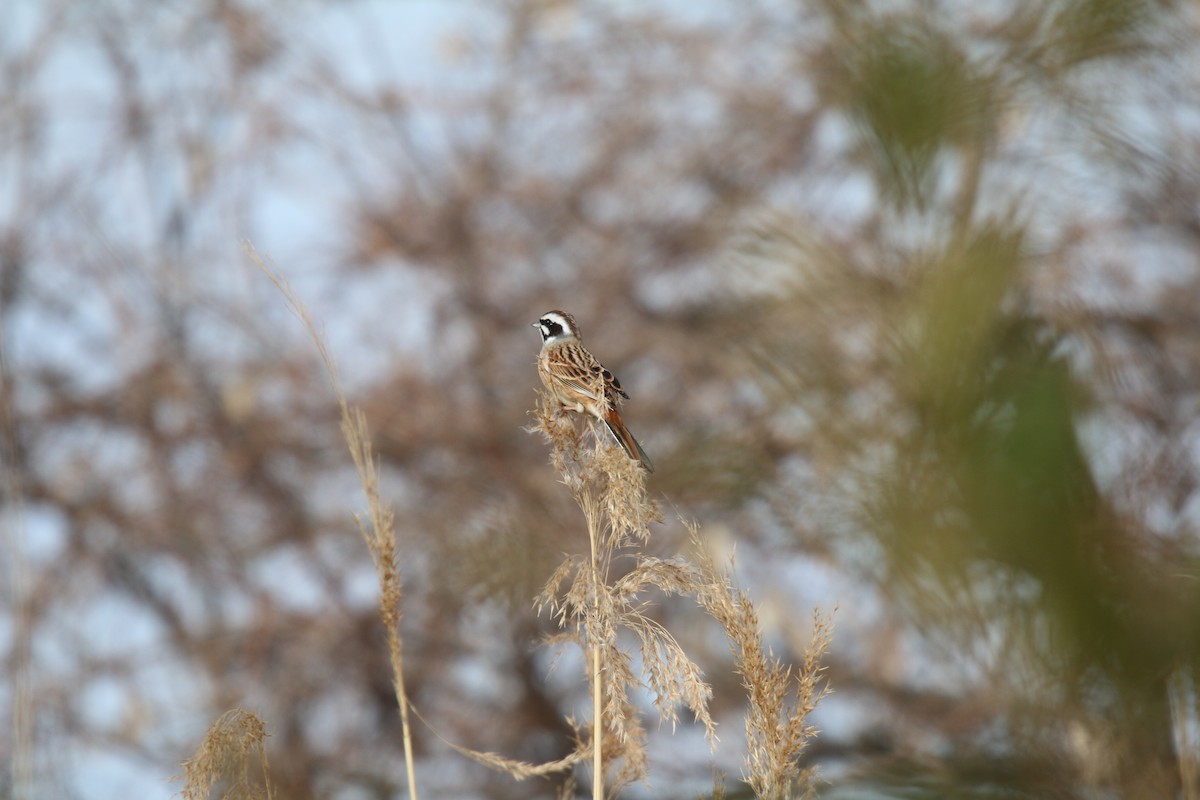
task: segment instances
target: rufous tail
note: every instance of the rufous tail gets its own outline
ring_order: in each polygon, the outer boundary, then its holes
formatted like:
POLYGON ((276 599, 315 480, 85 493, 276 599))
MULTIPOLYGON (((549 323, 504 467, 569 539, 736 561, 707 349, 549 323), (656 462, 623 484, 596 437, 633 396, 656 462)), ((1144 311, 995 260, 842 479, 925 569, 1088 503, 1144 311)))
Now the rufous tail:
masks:
POLYGON ((604 419, 606 426, 616 441, 631 459, 637 461, 650 473, 654 472, 653 464, 640 445, 625 425, 618 412, 614 409, 610 409, 604 419))

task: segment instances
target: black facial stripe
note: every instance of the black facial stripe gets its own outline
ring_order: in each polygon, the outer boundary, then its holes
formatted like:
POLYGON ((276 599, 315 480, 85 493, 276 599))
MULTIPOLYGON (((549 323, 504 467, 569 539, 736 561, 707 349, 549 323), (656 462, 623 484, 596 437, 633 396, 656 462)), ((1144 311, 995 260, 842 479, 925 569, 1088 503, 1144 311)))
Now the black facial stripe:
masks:
POLYGON ((563 327, 557 322, 547 317, 538 320, 543 332, 543 337, 548 339, 563 333, 563 327))

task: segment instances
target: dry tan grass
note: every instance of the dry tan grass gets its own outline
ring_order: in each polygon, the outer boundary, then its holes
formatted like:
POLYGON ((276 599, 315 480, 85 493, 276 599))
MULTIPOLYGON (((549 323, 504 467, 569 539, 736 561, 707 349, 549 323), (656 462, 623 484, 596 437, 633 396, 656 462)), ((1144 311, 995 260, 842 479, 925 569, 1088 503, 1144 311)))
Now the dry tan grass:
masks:
POLYGON ((748 750, 746 779, 757 797, 775 800, 805 795, 810 792, 815 774, 799 770, 799 758, 807 744, 818 732, 806 719, 829 690, 822 680, 824 670, 820 663, 832 640, 832 619, 814 611, 812 640, 795 672, 768 652, 763 643, 757 612, 748 594, 732 584, 728 574, 713 563, 701 541, 698 528, 691 526, 691 532, 703 588, 696 592, 697 601, 724 628, 749 701, 746 722, 748 750))
POLYGON ((605 773, 613 772, 613 791, 646 775, 645 731, 632 693, 644 686, 651 691, 659 717, 675 726, 680 707, 688 709, 705 728, 710 747, 716 746, 715 724, 707 708, 712 693, 700 670, 667 629, 644 613, 648 591, 690 596, 724 628, 749 700, 747 779, 756 796, 776 800, 808 793, 814 775, 799 769, 799 756, 816 731, 806 719, 822 696, 820 659, 829 645, 832 628, 829 619, 816 616, 813 641, 796 672, 765 651, 756 610, 746 591, 735 588, 728 574, 707 557, 697 526, 690 526, 694 557, 666 559, 638 557, 634 568, 613 582, 609 570, 617 550, 646 543, 651 522, 661 521, 661 511, 645 492, 645 473, 593 427, 594 448, 584 448, 569 417, 556 413, 547 397, 542 396, 534 413, 536 426, 551 446, 551 461, 583 513, 590 542, 590 558, 569 555, 552 576, 537 601, 537 610, 549 609, 563 630, 553 641, 574 643, 590 656, 594 720, 591 732, 595 798, 604 797, 605 773), (617 634, 622 631, 635 637, 641 659, 641 674, 635 673, 631 654, 620 646, 617 634))
POLYGON ((262 720, 254 714, 238 707, 222 714, 211 726, 195 754, 183 763, 183 778, 185 784, 180 796, 185 800, 205 800, 215 785, 224 784, 220 797, 224 800, 273 800, 274 794, 265 747, 266 727, 262 720), (260 765, 261 779, 255 779, 254 762, 260 765))
POLYGON ((409 717, 410 705, 404 684, 403 659, 403 643, 399 633, 401 617, 402 582, 396 561, 397 546, 393 511, 380 494, 376 460, 372 450, 369 428, 362 410, 349 404, 342 387, 335 362, 311 317, 285 277, 275 271, 248 243, 244 248, 249 258, 275 285, 292 311, 299 317, 317 350, 339 404, 341 415, 340 428, 350 452, 368 502, 369 525, 355 514, 355 521, 368 547, 375 567, 380 588, 380 615, 386 634, 395 696, 400 710, 409 799, 418 799, 413 760, 411 728, 409 717))
MULTIPOLYGON (((832 628, 828 618, 815 617, 813 642, 795 672, 765 650, 753 601, 706 554, 697 525, 689 526, 694 554, 666 559, 637 555, 635 549, 648 543, 651 523, 662 521, 662 512, 646 491, 645 471, 592 427, 592 447, 583 446, 571 418, 560 413, 540 394, 532 430, 543 434, 551 447, 551 462, 583 513, 589 544, 589 555, 569 555, 553 574, 534 603, 537 611, 549 610, 562 630, 551 643, 578 645, 588 657, 593 716, 589 727, 567 719, 576 736, 571 754, 554 762, 532 764, 446 742, 461 754, 519 780, 566 771, 591 758, 593 771, 593 797, 598 800, 647 775, 646 731, 634 696, 648 688, 660 718, 675 727, 685 707, 705 729, 710 748, 717 745, 716 726, 708 707, 713 694, 702 673, 669 630, 646 613, 649 592, 690 597, 724 629, 748 698, 746 781, 758 797, 776 800, 805 795, 811 789, 813 775, 799 768, 800 754, 816 732, 806 719, 822 696, 820 659, 828 647, 832 628), (612 564, 618 553, 635 555, 635 566, 614 580, 612 564), (641 669, 636 671, 634 653, 622 643, 635 641, 641 669)), ((395 518, 380 494, 377 467, 364 414, 347 402, 334 362, 307 311, 287 281, 247 245, 249 259, 270 278, 303 323, 317 349, 342 411, 341 428, 368 500, 369 520, 355 517, 375 564, 380 587, 380 615, 386 631, 396 697, 401 714, 410 799, 417 798, 400 635, 402 584, 396 563, 395 518)), ((232 781, 222 798, 273 797, 263 741, 266 727, 255 715, 235 708, 216 721, 195 756, 184 763, 185 800, 204 799, 219 780, 232 781), (262 786, 249 780, 252 757, 262 762, 262 786)), ((714 773, 714 797, 723 796, 723 778, 714 773)), ((569 774, 562 797, 573 793, 574 779, 569 774)))

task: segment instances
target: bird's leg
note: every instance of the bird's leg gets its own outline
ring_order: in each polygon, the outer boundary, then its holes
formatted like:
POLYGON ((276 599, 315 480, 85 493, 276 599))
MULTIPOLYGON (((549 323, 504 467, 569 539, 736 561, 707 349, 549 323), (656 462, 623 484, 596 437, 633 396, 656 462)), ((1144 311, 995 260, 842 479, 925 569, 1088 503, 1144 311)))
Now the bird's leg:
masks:
POLYGON ((588 434, 594 432, 593 424, 589 420, 583 431, 579 435, 576 442, 577 446, 580 445, 588 434))

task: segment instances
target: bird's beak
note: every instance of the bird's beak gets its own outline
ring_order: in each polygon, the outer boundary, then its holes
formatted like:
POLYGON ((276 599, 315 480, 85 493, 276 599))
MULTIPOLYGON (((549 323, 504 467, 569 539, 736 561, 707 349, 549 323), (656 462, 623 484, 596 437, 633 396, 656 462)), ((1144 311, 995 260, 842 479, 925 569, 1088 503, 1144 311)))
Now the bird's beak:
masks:
POLYGON ((539 323, 537 322, 535 322, 531 324, 531 327, 537 328, 539 327, 539 323))

